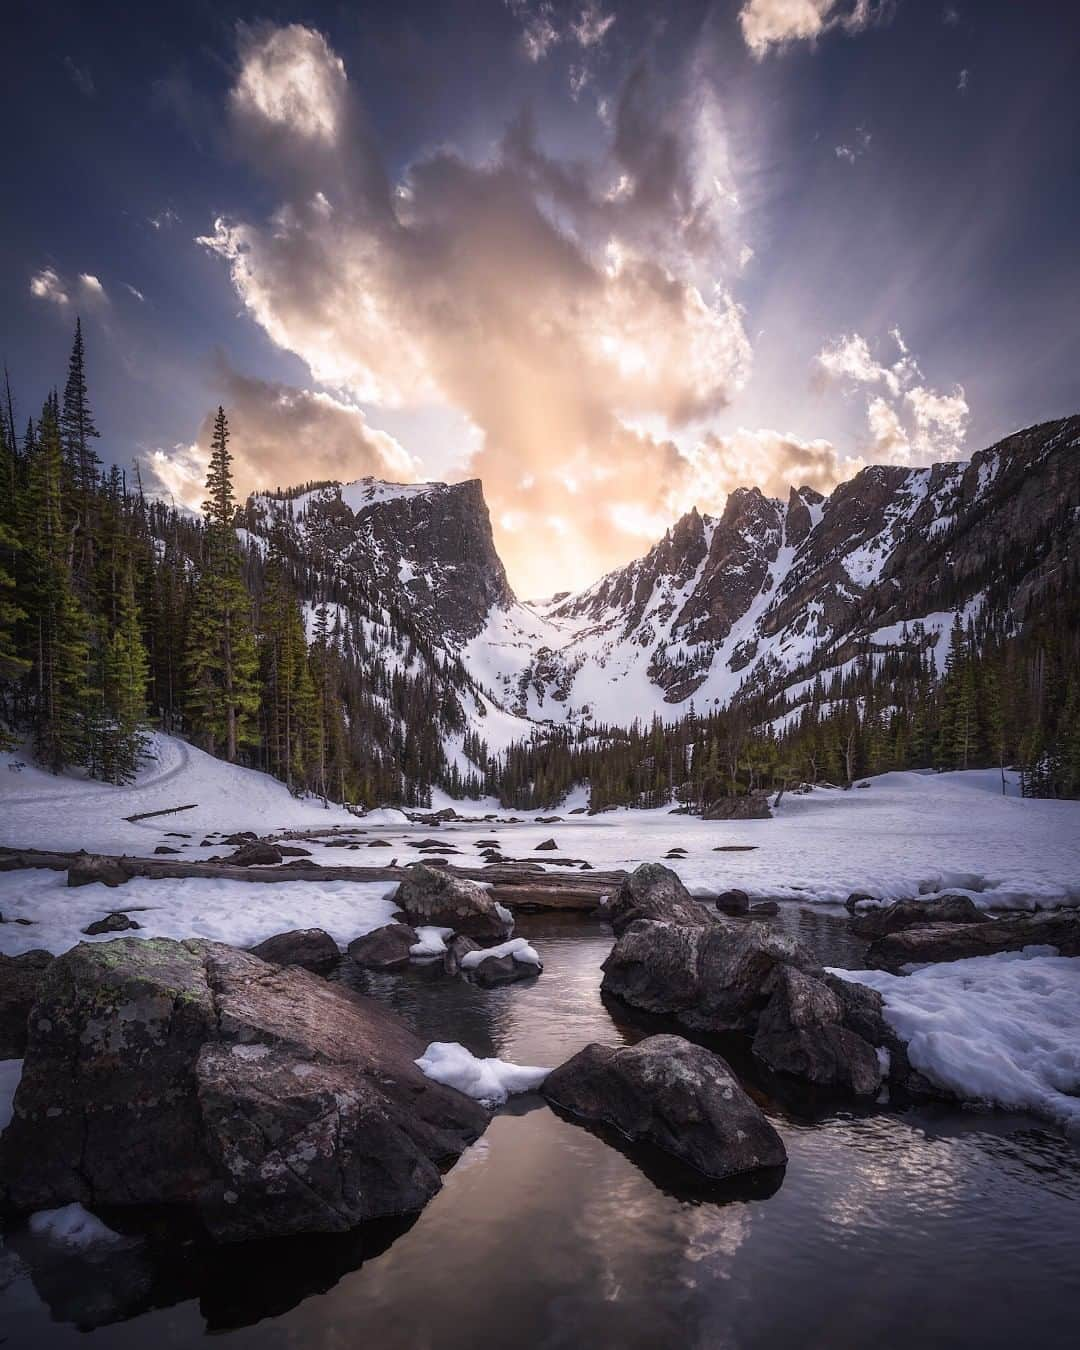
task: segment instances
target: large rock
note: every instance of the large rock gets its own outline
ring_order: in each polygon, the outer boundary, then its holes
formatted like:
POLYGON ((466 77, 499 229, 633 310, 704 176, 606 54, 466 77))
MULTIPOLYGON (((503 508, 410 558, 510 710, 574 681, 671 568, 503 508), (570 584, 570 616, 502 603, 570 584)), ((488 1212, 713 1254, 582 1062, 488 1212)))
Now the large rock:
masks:
POLYGON ((943 924, 909 929, 888 934, 873 942, 867 952, 867 963, 870 967, 896 971, 906 964, 950 961, 1020 949, 1030 945, 1052 945, 1064 956, 1080 956, 1080 912, 1073 910, 1020 915, 976 924, 943 924))
POLYGON ((927 900, 902 900, 887 906, 856 910, 853 915, 852 929, 859 937, 876 938, 914 927, 925 927, 935 923, 976 924, 990 922, 990 917, 978 908, 968 896, 950 894, 927 900))
POLYGON ((774 1071, 793 1075, 810 1084, 845 1090, 860 1096, 874 1096, 881 1087, 884 1072, 874 1046, 844 1024, 845 1004, 826 983, 789 965, 779 968, 771 978, 773 993, 761 1014, 753 1044, 753 1054, 774 1071))
POLYGON ((140 924, 122 911, 116 911, 108 914, 101 919, 92 922, 82 931, 85 935, 94 936, 110 933, 117 933, 141 928, 140 924))
POLYGON ((772 819, 767 794, 756 792, 746 795, 723 797, 714 802, 703 811, 703 819, 708 820, 743 821, 747 820, 772 819))
POLYGON ((30 1021, 25 1063, 11 1123, 0 1144, 0 1167, 10 1203, 20 1210, 50 1208, 76 1201, 98 1205, 171 1204, 191 1208, 217 1239, 236 1240, 280 1234, 343 1231, 371 1218, 417 1211, 440 1187, 439 1164, 456 1157, 487 1123, 483 1109, 460 1093, 427 1080, 414 1063, 426 1047, 392 1012, 298 967, 274 967, 245 952, 202 941, 124 940, 76 947, 47 967, 30 1021))
POLYGON ((14 957, 0 954, 0 1060, 22 1058, 27 1040, 27 1018, 34 1003, 45 970, 54 958, 48 951, 36 949, 14 957))
POLYGON ((787 1158, 782 1140, 756 1104, 748 1097, 724 1059, 677 1036, 656 1034, 631 1047, 613 1048, 592 1043, 549 1075, 542 1089, 548 1101, 582 1120, 610 1125, 631 1141, 646 1142, 673 1155, 709 1179, 721 1180, 760 1169, 785 1165, 787 1158))
POLYGON ((423 865, 411 867, 409 877, 399 885, 394 900, 412 926, 447 927, 480 940, 503 940, 514 926, 504 911, 478 883, 451 875, 423 865))
POLYGON ((607 902, 603 910, 617 935, 622 933, 634 922, 641 919, 698 927, 712 925, 718 917, 703 904, 692 897, 676 873, 659 863, 644 863, 624 880, 619 889, 607 902))
POLYGON ((794 939, 757 921, 730 923, 711 915, 709 924, 700 926, 638 920, 622 933, 603 965, 602 991, 644 1011, 673 1017, 691 1029, 713 1032, 755 1032, 759 1014, 773 993, 769 978, 778 967, 789 965, 820 978, 824 973, 811 954, 794 939))
POLYGON ((119 859, 99 855, 83 854, 68 868, 67 883, 68 887, 77 887, 90 884, 101 883, 110 887, 116 887, 124 884, 131 879, 131 874, 122 865, 119 859))
POLYGON ((348 946, 347 951, 350 958, 361 967, 379 970, 390 970, 404 967, 410 962, 410 948, 420 940, 413 926, 395 922, 380 927, 356 938, 348 946))
POLYGON ((288 931, 274 935, 250 949, 252 954, 271 964, 282 966, 296 965, 319 975, 325 975, 331 972, 340 961, 341 953, 334 939, 321 928, 288 931))
POLYGON ((256 840, 243 844, 234 854, 223 860, 230 865, 237 866, 270 865, 282 862, 282 852, 276 845, 262 841, 256 840))

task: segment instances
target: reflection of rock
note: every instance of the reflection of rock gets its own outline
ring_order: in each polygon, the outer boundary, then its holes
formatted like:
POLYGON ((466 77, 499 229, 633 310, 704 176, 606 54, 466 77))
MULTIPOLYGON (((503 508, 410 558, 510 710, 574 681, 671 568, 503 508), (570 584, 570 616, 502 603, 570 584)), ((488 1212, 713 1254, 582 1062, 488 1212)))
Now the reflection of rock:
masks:
POLYGON ((615 895, 608 900, 603 912, 610 921, 616 934, 621 934, 637 919, 648 919, 683 925, 700 926, 714 923, 716 916, 706 906, 693 898, 675 872, 659 863, 647 863, 641 865, 624 881, 615 895))
POLYGON ((678 1158, 708 1178, 720 1180, 764 1168, 781 1167, 788 1159, 779 1135, 737 1081, 726 1062, 718 1056, 677 1036, 657 1035, 631 1046, 615 1048, 591 1044, 550 1074, 542 1090, 547 1099, 579 1118, 611 1125, 630 1140, 647 1142, 678 1158))
POLYGON ((251 953, 270 964, 282 966, 297 965, 316 974, 324 975, 333 970, 340 960, 341 953, 333 939, 323 929, 311 929, 293 930, 274 935, 250 949, 251 953))
POLYGON ((452 876, 438 870, 421 865, 410 868, 410 876, 399 885, 393 899, 413 927, 432 926, 449 928, 455 932, 462 932, 479 940, 502 940, 511 931, 513 924, 484 888, 475 882, 452 876))
POLYGON ((54 961, 43 978, 33 1015, 14 1119, 2 1138, 3 1172, 9 1200, 19 1209, 50 1208, 76 1200, 97 1205, 170 1204, 195 1208, 214 1236, 231 1240, 280 1232, 343 1231, 368 1218, 417 1210, 440 1188, 439 1163, 457 1156, 486 1125, 485 1112, 462 1094, 428 1081, 414 1064, 425 1046, 388 1010, 296 967, 275 968, 246 953, 208 942, 122 939, 110 943, 80 946, 54 961))

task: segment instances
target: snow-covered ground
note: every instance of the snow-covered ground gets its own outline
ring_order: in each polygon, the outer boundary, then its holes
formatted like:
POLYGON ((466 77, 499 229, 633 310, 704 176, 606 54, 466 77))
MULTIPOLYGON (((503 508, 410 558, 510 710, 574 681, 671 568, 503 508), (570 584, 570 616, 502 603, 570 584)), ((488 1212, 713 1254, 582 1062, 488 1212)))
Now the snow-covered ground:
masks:
POLYGON ((133 785, 117 787, 72 776, 55 776, 30 763, 26 754, 0 754, 0 844, 63 850, 85 848, 95 852, 148 854, 169 830, 189 833, 196 843, 210 831, 253 830, 261 834, 287 828, 317 828, 354 822, 357 818, 339 806, 324 807, 319 799, 296 800, 281 782, 268 775, 225 763, 176 738, 156 732, 150 739, 150 753, 133 785), (132 815, 190 805, 195 809, 130 823, 124 818, 132 815))
POLYGON ((876 971, 835 970, 840 977, 869 985, 884 995, 886 1018, 906 1043, 912 1064, 931 1081, 965 1099, 1046 1115, 1080 1136, 1080 959, 1059 957, 1053 948, 1031 947, 1026 950, 926 966, 902 976, 876 971))

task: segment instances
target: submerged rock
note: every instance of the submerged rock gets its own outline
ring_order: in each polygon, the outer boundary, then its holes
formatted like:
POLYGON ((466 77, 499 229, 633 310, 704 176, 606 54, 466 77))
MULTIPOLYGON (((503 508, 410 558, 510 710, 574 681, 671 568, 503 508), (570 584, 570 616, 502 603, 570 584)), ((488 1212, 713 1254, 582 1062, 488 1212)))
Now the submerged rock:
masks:
POLYGON ((42 949, 36 949, 14 957, 0 954, 0 1060, 22 1058, 27 1040, 27 1019, 34 1002, 45 970, 54 959, 52 954, 42 949))
POLYGON ((552 1104, 583 1120, 610 1125, 631 1141, 648 1143, 671 1154, 707 1178, 719 1180, 786 1163, 787 1155, 781 1138, 720 1056, 675 1035, 656 1035, 633 1046, 613 1048, 592 1043, 549 1075, 541 1091, 552 1104))
POLYGON ((487 890, 475 882, 454 876, 421 864, 411 868, 409 877, 400 883, 393 900, 405 914, 409 923, 416 927, 427 926, 445 927, 481 940, 501 940, 509 934, 514 924, 507 911, 493 901, 487 890))
POLYGON ((902 900, 890 905, 853 912, 852 929, 859 936, 876 938, 906 929, 940 923, 961 924, 978 924, 991 922, 990 917, 978 908, 968 896, 950 894, 927 900, 902 900))
POLYGON ((250 953, 271 964, 282 966, 295 965, 320 975, 326 975, 336 967, 341 957, 340 950, 331 936, 321 928, 288 931, 274 935, 250 949, 250 953))
POLYGON ((347 947, 347 954, 356 964, 368 969, 387 970, 405 967, 410 959, 410 948, 418 942, 416 930, 408 924, 394 922, 380 927, 353 940, 347 947))
POLYGON ((897 971, 906 964, 951 961, 1021 949, 1033 945, 1053 945, 1061 956, 1080 957, 1080 912, 1074 910, 1027 914, 980 923, 952 923, 913 928, 887 934, 872 943, 866 956, 869 967, 897 971))
POLYGON ((368 1219, 417 1211, 440 1188, 439 1164, 455 1157, 483 1130, 487 1115, 468 1097, 426 1079, 414 1063, 425 1047, 389 1010, 297 967, 277 968, 248 953, 209 942, 123 939, 77 947, 47 966, 31 1016, 23 1074, 15 1099, 13 1120, 0 1141, 0 1170, 9 1204, 22 1211, 91 1202, 96 1205, 171 1204, 193 1209, 215 1238, 237 1240, 292 1233, 345 1231, 368 1219))
POLYGON ((621 934, 636 920, 643 919, 699 927, 717 922, 717 916, 691 895, 675 872, 659 863, 644 863, 624 880, 619 889, 607 902, 602 912, 609 919, 616 934, 621 934))

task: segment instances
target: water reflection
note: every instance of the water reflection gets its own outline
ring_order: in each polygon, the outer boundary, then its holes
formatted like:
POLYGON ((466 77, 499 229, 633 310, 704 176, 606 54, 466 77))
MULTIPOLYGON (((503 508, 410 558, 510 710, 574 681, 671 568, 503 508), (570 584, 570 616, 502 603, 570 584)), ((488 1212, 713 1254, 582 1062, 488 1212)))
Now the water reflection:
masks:
MULTIPOLYGON (((1080 1291, 1080 1159, 1064 1138, 1030 1120, 934 1108, 853 1111, 832 1099, 811 1100, 757 1067, 734 1041, 722 1047, 784 1137, 790 1158, 786 1171, 745 1185, 701 1191, 668 1159, 563 1119, 535 1097, 515 1099, 445 1178, 445 1187, 417 1221, 340 1236, 217 1250, 151 1223, 136 1246, 94 1258, 63 1256, 16 1233, 0 1256, 0 1323, 8 1346, 86 1346, 85 1327, 103 1347, 194 1346, 210 1331, 238 1346, 447 1350, 483 1345, 634 1350, 661 1347, 911 1347, 1010 1346, 1038 1331, 1040 1347, 1072 1346, 1080 1291)), ((428 970, 398 976, 350 975, 357 986, 395 1007, 425 1039, 458 1039, 475 1052, 553 1066, 594 1039, 611 1045, 632 1042, 656 1028, 599 996, 600 963, 612 944, 609 930, 576 916, 533 916, 519 926, 545 957, 545 973, 535 982, 486 991, 428 970)), ((797 932, 829 964, 861 964, 842 917, 786 907, 776 922, 797 932)))

